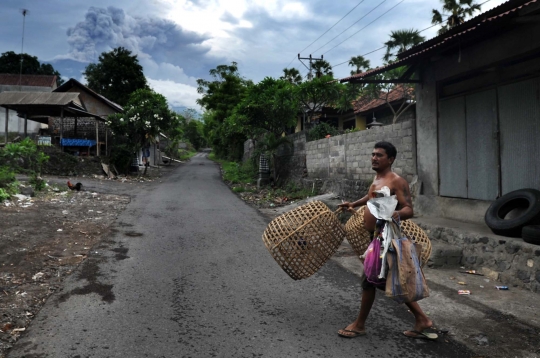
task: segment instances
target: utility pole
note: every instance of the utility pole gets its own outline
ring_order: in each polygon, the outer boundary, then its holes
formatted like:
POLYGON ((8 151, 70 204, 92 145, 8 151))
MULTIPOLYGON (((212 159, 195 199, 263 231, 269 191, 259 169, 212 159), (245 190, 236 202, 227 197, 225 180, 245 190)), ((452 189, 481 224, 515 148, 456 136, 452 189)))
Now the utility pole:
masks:
POLYGON ((315 61, 319 60, 323 60, 323 55, 321 55, 321 58, 313 58, 311 54, 310 54, 308 58, 304 58, 300 57, 300 54, 298 54, 298 58, 303 65, 309 70, 308 76, 308 80, 312 80, 313 79, 312 70, 312 62, 315 61), (306 65, 302 60, 309 60, 309 67, 307 66, 306 65))
POLYGON ((25 18, 28 12, 28 10, 26 9, 21 9, 21 10, 23 17, 23 27, 22 36, 21 51, 20 68, 19 87, 20 92, 22 89, 22 78, 23 58, 23 52, 24 42, 25 22, 25 18))

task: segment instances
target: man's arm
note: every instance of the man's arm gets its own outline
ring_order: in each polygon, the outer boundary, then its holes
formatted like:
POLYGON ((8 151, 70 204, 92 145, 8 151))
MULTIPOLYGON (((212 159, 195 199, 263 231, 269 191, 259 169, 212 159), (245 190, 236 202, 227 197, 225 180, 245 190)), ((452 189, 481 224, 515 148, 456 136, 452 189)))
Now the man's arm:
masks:
POLYGON ((369 198, 369 195, 367 195, 362 198, 354 202, 345 202, 341 204, 337 205, 340 207, 346 208, 347 210, 354 211, 353 207, 354 208, 358 206, 361 206, 366 205, 367 202, 369 198))
POLYGON ((404 220, 412 218, 414 214, 412 200, 408 184, 404 178, 398 177, 395 183, 395 191, 397 200, 399 204, 400 210, 394 212, 393 218, 398 220, 398 214, 400 220, 404 220))

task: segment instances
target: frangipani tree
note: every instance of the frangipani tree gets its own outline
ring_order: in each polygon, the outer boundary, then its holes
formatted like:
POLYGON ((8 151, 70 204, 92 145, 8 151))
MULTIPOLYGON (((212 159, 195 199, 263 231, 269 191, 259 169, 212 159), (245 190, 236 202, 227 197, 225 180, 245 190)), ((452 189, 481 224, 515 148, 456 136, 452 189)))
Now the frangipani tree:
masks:
POLYGON ((180 118, 171 111, 164 96, 155 92, 150 89, 139 89, 131 94, 127 104, 124 108, 124 112, 108 116, 106 123, 110 129, 117 142, 121 146, 127 151, 132 154, 141 149, 144 145, 153 143, 160 132, 167 132, 175 127, 179 125, 180 118))

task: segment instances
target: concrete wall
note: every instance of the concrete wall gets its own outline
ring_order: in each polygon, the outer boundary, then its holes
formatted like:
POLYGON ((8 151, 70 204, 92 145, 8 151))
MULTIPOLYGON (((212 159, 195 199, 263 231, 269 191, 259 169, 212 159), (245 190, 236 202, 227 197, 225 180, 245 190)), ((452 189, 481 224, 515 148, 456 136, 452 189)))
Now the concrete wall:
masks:
POLYGON ((306 165, 309 178, 361 180, 372 181, 374 174, 370 162, 372 149, 375 143, 382 140, 392 142, 396 147, 399 153, 393 166, 393 170, 410 182, 416 173, 414 126, 414 120, 393 125, 383 126, 323 139, 306 143, 306 165))
POLYGON ((277 153, 278 165, 277 173, 279 181, 292 181, 300 184, 303 177, 307 176, 306 165, 306 131, 301 132, 295 133, 287 136, 291 142, 292 146, 281 146, 277 153))
MULTIPOLYGON (((24 135, 24 125, 25 119, 17 116, 17 112, 13 110, 9 110, 8 117, 8 133, 17 133, 20 135, 24 135)), ((27 134, 32 135, 38 133, 39 129, 48 127, 45 125, 35 121, 27 120, 27 134)), ((5 121, 6 109, 0 106, 0 142, 3 142, 3 138, 5 137, 5 121)))

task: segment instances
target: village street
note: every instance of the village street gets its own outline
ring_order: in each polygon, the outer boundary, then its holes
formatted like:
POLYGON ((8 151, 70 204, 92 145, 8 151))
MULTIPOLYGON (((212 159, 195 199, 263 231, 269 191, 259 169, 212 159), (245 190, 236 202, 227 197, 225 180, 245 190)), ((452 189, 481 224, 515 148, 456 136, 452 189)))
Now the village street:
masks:
POLYGON ((268 222, 267 218, 241 200, 221 181, 219 167, 201 152, 189 162, 179 166, 153 185, 131 194, 131 201, 113 224, 110 237, 103 239, 105 244, 91 250, 88 257, 65 282, 63 289, 51 296, 21 338, 9 353, 8 357, 312 357, 347 357, 360 356, 383 357, 468 357, 472 353, 446 336, 436 342, 415 341, 404 337, 401 332, 412 327, 412 316, 406 309, 379 295, 371 316, 368 336, 352 339, 339 338, 336 333, 353 319, 359 306, 360 288, 358 277, 331 261, 316 274, 307 280, 293 281, 282 271, 263 245, 261 235, 268 222))

